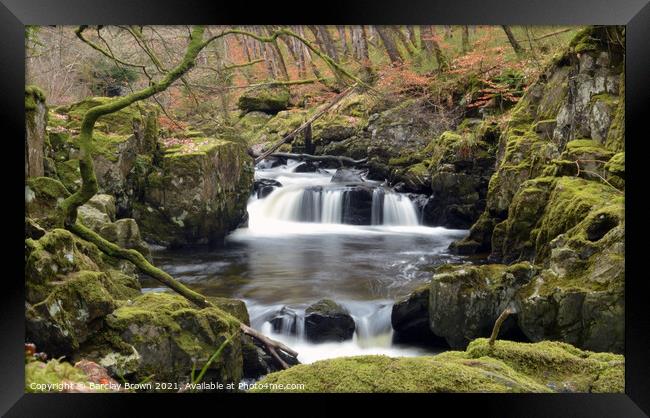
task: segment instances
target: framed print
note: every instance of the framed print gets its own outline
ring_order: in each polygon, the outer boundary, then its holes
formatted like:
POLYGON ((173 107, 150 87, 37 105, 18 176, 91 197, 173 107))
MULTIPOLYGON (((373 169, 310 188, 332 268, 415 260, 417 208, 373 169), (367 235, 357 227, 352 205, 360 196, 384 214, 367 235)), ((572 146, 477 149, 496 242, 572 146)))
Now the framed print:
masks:
POLYGON ((443 404, 464 413, 473 408, 487 416, 645 416, 648 412, 648 317, 645 312, 643 164, 649 61, 647 47, 650 7, 644 1, 510 4, 503 2, 330 3, 315 15, 299 5, 181 2, 2 1, 2 112, 8 145, 18 147, 17 136, 24 136, 24 183, 16 181, 18 150, 6 150, 6 205, 17 209, 24 195, 24 230, 9 212, 7 266, 20 257, 17 234, 24 235, 23 272, 5 276, 3 299, 2 411, 11 416, 107 414, 154 397, 158 406, 215 396, 217 402, 246 408, 314 399, 328 416, 341 408, 328 398, 357 398, 379 407, 401 401, 443 404))

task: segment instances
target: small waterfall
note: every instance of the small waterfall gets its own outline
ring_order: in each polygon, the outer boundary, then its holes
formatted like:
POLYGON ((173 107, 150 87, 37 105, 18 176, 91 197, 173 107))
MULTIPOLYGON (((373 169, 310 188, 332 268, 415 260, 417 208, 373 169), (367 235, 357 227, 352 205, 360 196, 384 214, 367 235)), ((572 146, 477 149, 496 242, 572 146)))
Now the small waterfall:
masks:
POLYGON ((381 188, 375 188, 373 191, 372 201, 371 218, 371 225, 381 225, 383 221, 382 217, 383 213, 384 190, 381 188))
POLYGON ((268 195, 249 201, 249 228, 261 227, 275 221, 283 221, 334 224, 408 226, 419 226, 418 215, 413 203, 407 195, 397 193, 372 181, 350 184, 331 182, 333 173, 287 173, 287 167, 265 168, 263 171, 267 177, 283 185, 277 187, 268 195))
POLYGON ((343 213, 342 209, 343 191, 339 190, 325 190, 323 193, 323 200, 321 223, 329 223, 338 224, 342 222, 342 217, 343 213))
POLYGON ((418 219, 417 212, 413 203, 407 196, 395 193, 388 193, 384 195, 383 204, 383 225, 394 225, 415 226, 419 224, 418 219))

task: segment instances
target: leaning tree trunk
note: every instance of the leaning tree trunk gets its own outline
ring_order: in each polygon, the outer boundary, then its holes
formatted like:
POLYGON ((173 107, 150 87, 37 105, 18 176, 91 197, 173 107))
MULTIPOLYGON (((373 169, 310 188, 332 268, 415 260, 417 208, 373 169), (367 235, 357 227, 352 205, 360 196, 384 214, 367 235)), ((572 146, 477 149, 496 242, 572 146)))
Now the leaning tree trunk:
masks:
POLYGON ((523 49, 514 36, 509 26, 504 25, 500 26, 502 27, 513 49, 518 56, 523 55, 521 54, 525 51, 523 49))
POLYGON ((447 70, 449 67, 447 60, 435 38, 434 31, 433 27, 429 25, 425 25, 420 27, 421 41, 425 48, 428 54, 434 56, 438 64, 438 69, 441 71, 447 70))
POLYGON ((375 27, 375 28, 379 35, 386 50, 388 56, 392 64, 399 64, 403 63, 403 59, 391 34, 387 27, 379 25, 375 27))

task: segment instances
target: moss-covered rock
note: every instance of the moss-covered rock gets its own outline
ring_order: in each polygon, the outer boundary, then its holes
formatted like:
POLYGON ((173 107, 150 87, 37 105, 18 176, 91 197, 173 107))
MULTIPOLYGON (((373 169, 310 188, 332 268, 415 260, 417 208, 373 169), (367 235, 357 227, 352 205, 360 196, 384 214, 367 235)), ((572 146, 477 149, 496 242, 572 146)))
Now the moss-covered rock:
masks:
POLYGON ((168 149, 161 161, 161 168, 151 173, 147 179, 147 186, 142 205, 136 206, 133 215, 140 226, 143 237, 151 242, 167 245, 201 244, 218 242, 229 232, 238 226, 245 214, 247 200, 252 189, 253 181, 253 165, 244 145, 236 142, 213 138, 193 138, 192 143, 168 149))
MULTIPOLYGON (((476 224, 472 238, 457 243, 452 246, 466 252, 485 250, 494 243, 503 244, 503 233, 508 226, 504 222, 511 212, 516 212, 511 206, 513 199, 525 181, 541 176, 572 176, 578 173, 577 160, 581 167, 580 176, 594 180, 606 173, 604 165, 614 153, 624 149, 624 69, 622 40, 624 36, 620 29, 594 26, 587 28, 576 35, 569 48, 552 61, 536 82, 532 84, 509 114, 509 120, 500 137, 496 171, 490 180, 485 213, 476 224), (490 236, 492 230, 501 236, 490 236)), ((613 177, 616 188, 623 185, 613 177)), ((495 255, 506 255, 497 248, 495 255)), ((532 198, 533 194, 526 194, 519 197, 532 198)))
POLYGON ((36 177, 27 179, 25 189, 25 215, 30 218, 44 228, 49 229, 63 226, 63 213, 58 208, 58 204, 70 195, 68 191, 62 183, 54 179, 47 177, 36 177))
POLYGON ((269 374, 258 383, 252 392, 273 392, 279 384, 303 384, 303 388, 295 388, 299 392, 614 392, 622 393, 624 386, 624 360, 622 356, 584 352, 566 344, 548 342, 533 344, 499 341, 491 348, 485 339, 479 339, 472 342, 465 352, 447 352, 436 356, 391 358, 384 356, 370 356, 348 357, 319 361, 311 364, 295 366, 287 370, 269 374))
POLYGON ((289 105, 290 95, 288 88, 280 85, 269 85, 256 87, 243 92, 238 101, 238 106, 243 112, 258 111, 269 113, 276 113, 279 111, 287 109, 289 105))
MULTIPOLYGON (((537 269, 527 262, 510 266, 495 264, 474 266, 469 264, 461 265, 444 265, 437 269, 431 281, 428 305, 429 325, 435 335, 445 338, 449 345, 454 348, 463 348, 474 338, 489 336, 496 319, 511 303, 517 289, 529 281, 537 269)), ((508 319, 501 329, 506 336, 515 325, 514 319, 508 319)))
POLYGON ((92 347, 87 347, 83 354, 89 358, 93 358, 111 370, 124 372, 137 381, 152 375, 153 381, 170 382, 187 382, 194 366, 199 371, 210 357, 228 338, 232 337, 231 342, 226 345, 220 357, 215 360, 208 369, 205 379, 223 382, 238 382, 242 376, 242 357, 239 324, 238 320, 221 310, 213 308, 197 309, 181 296, 165 293, 146 293, 122 305, 106 318, 107 326, 92 347), (129 367, 123 360, 130 356, 134 358, 129 367))

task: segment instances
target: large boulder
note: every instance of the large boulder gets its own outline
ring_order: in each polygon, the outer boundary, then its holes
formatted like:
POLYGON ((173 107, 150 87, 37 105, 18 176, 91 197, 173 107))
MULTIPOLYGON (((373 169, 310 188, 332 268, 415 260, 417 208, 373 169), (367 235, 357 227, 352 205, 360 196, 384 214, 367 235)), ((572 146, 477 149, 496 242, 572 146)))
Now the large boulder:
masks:
MULTIPOLYGON (((158 111, 156 107, 144 102, 139 102, 114 113, 100 117, 97 122, 93 134, 93 156, 96 175, 100 192, 113 195, 116 199, 117 210, 122 216, 130 214, 134 199, 143 193, 140 179, 158 152, 158 111)), ((107 103, 114 99, 103 97, 92 97, 66 107, 59 107, 50 111, 49 119, 52 125, 48 127, 49 143, 48 154, 55 162, 57 175, 70 192, 76 191, 81 184, 78 163, 79 155, 77 137, 84 114, 93 107, 107 103)))
POLYGON ((355 322, 346 309, 330 299, 323 299, 308 307, 305 312, 305 333, 308 340, 315 342, 338 341, 348 340, 352 338, 355 330, 355 322))
POLYGON ((106 327, 79 355, 96 361, 107 368, 111 373, 127 375, 137 381, 152 375, 153 381, 187 383, 193 369, 200 370, 214 353, 225 343, 221 355, 208 367, 204 380, 227 383, 240 381, 243 369, 239 320, 224 310, 213 308, 196 309, 184 297, 166 293, 146 293, 122 305, 106 317, 106 327))
POLYGON ((27 86, 25 90, 25 177, 36 177, 44 175, 44 166, 47 116, 47 107, 45 103, 45 96, 41 90, 35 86, 27 86))
POLYGON ((243 92, 238 101, 238 107, 245 112, 258 111, 268 113, 276 113, 282 110, 286 110, 289 106, 290 94, 289 90, 284 86, 278 85, 272 86, 261 86, 250 89, 243 92))
MULTIPOLYGON (((428 304, 430 328, 434 334, 445 339, 452 348, 463 348, 474 338, 489 336, 497 318, 505 309, 513 305, 515 292, 522 286, 529 282, 537 269, 527 262, 510 266, 496 264, 488 265, 444 265, 438 268, 431 281, 428 304)), ((502 334, 506 337, 516 336, 517 332, 514 318, 510 318, 502 325, 502 334)))
POLYGON ((143 237, 149 242, 174 246, 193 244, 219 243, 229 232, 237 227, 246 213, 246 204, 253 186, 253 163, 246 151, 246 147, 239 143, 220 139, 199 137, 181 145, 168 148, 161 162, 161 167, 153 170, 147 178, 143 202, 134 205, 133 216, 140 226, 143 237))
POLYGON ((80 239, 66 230, 54 229, 36 240, 29 238, 25 241, 26 251, 25 273, 26 287, 26 336, 28 341, 35 343, 40 349, 54 356, 69 355, 80 347, 96 331, 102 327, 104 317, 115 309, 118 300, 124 300, 138 296, 140 288, 136 278, 118 270, 114 261, 100 252, 95 245, 80 239))
POLYGON ((283 384, 303 383, 296 390, 302 392, 443 392, 533 392, 538 393, 561 392, 573 392, 622 393, 624 389, 624 358, 620 355, 582 351, 568 344, 547 342, 533 344, 499 341, 490 347, 486 339, 477 339, 470 344, 465 352, 450 351, 434 356, 392 358, 385 356, 368 356, 346 357, 319 361, 311 364, 300 365, 268 375, 251 391, 256 392, 273 392, 283 384))

